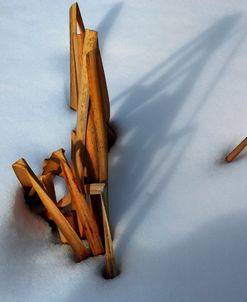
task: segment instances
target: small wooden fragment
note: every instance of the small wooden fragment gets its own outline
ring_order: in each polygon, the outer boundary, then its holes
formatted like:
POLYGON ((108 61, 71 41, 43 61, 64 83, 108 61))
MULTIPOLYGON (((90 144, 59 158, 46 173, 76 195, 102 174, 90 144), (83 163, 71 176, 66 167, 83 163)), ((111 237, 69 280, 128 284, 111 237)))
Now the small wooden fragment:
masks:
POLYGON ((75 253, 75 254, 79 261, 89 256, 87 249, 84 246, 82 242, 69 223, 63 215, 49 196, 46 191, 37 177, 33 172, 25 160, 22 159, 13 165, 14 171, 16 171, 14 167, 21 165, 26 172, 29 178, 32 185, 39 196, 45 207, 48 210, 54 221, 62 232, 66 239, 68 241, 75 253))
POLYGON ((234 160, 238 155, 247 145, 247 136, 242 142, 227 155, 225 159, 228 163, 234 160))

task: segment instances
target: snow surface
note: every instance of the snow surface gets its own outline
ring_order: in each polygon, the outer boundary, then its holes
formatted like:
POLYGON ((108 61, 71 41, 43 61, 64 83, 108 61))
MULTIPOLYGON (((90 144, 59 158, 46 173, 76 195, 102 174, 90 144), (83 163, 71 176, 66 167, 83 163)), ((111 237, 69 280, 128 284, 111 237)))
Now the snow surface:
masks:
POLYGON ((46 223, 29 212, 24 203, 21 190, 10 164, 21 157, 25 158, 37 174, 41 171, 41 161, 59 147, 70 149, 70 131, 74 127, 76 115, 69 108, 69 35, 68 11, 72 1, 56 1, 1 0, 0 5, 0 74, 1 134, 0 171, 1 175, 0 248, 0 301, 108 301, 229 302, 247 301, 247 171, 247 153, 243 152, 235 162, 228 164, 223 163, 224 156, 247 135, 247 63, 247 0, 212 1, 181 0, 131 1, 118 2, 113 0, 78 1, 86 26, 98 29, 112 107, 112 120, 118 128, 119 136, 117 143, 110 153, 110 213, 117 259, 122 275, 109 282, 100 277, 104 257, 91 258, 79 264, 74 264, 70 248, 56 244, 46 223))

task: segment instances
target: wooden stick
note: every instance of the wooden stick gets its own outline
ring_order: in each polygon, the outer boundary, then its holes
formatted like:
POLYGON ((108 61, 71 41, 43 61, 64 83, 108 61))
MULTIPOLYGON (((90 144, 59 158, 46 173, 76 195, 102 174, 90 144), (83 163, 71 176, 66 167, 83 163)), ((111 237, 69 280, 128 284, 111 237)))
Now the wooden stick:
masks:
POLYGON ((77 26, 79 26, 79 33, 83 35, 85 31, 84 25, 81 16, 78 4, 76 3, 75 3, 71 6, 70 11, 70 95, 71 97, 70 102, 70 106, 73 110, 77 110, 77 106, 78 94, 76 78, 75 61, 73 45, 73 35, 77 33, 77 26))
POLYGON ((28 175, 31 183, 44 205, 51 215, 54 221, 62 232, 66 239, 69 243, 74 251, 79 261, 89 256, 87 249, 84 246, 82 242, 73 229, 69 223, 51 199, 40 182, 27 163, 24 159, 18 161, 21 165, 21 166, 25 168, 26 172, 28 175))
POLYGON ((98 71, 97 66, 97 49, 93 49, 87 56, 87 65, 89 85, 90 96, 93 113, 95 127, 97 140, 98 149, 99 167, 99 182, 107 182, 108 176, 108 154, 107 143, 106 126, 103 111, 102 96, 100 91, 100 87, 98 71))
POLYGON ((237 147, 226 156, 225 160, 228 162, 230 162, 234 160, 237 156, 247 145, 247 136, 237 147))
MULTIPOLYGON (((88 117, 89 97, 88 78, 87 73, 86 54, 97 47, 97 32, 90 30, 85 30, 85 36, 83 45, 82 62, 82 66, 80 66, 79 59, 76 68, 78 71, 78 85, 79 89, 78 104, 77 113, 76 136, 76 148, 75 152, 76 172, 76 180, 81 190, 84 182, 84 167, 85 163, 84 152, 86 136, 87 121, 88 117)), ((82 45, 82 42, 79 43, 80 37, 74 35, 74 50, 78 57, 80 52, 79 45, 82 45)))
POLYGON ((102 94, 102 100, 104 112, 104 114, 106 122, 109 122, 110 118, 110 105, 108 92, 105 75, 103 64, 100 52, 99 46, 98 44, 97 53, 97 64, 99 76, 100 89, 102 94))
POLYGON ((104 232, 105 252, 105 258, 106 262, 104 276, 106 279, 110 279, 114 278, 117 274, 115 263, 113 246, 112 241, 112 239, 110 229, 107 215, 102 194, 101 195, 101 202, 102 210, 103 224, 104 232))
MULTIPOLYGON (((96 222, 89 209, 85 199, 83 195, 79 190, 76 183, 72 172, 70 168, 66 159, 61 160, 61 165, 64 175, 66 181, 70 192, 71 198, 74 203, 78 214, 83 225, 86 236, 93 254, 94 255, 98 255, 103 253, 104 251, 100 236, 98 227, 96 222)), ((62 153, 61 156, 65 156, 62 153)))
POLYGON ((79 98, 79 91, 80 87, 81 79, 82 74, 81 74, 83 58, 83 47, 85 34, 74 34, 72 38, 73 42, 73 46, 75 62, 76 78, 77 88, 78 96, 79 98))

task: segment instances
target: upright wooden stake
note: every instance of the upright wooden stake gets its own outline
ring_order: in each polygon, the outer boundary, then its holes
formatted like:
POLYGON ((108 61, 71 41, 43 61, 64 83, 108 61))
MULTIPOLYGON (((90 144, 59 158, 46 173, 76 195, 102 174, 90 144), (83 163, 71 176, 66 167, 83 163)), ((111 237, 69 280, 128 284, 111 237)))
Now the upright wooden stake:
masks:
POLYGON ((79 33, 83 35, 84 35, 85 30, 82 18, 80 12, 79 7, 77 3, 75 3, 71 6, 70 11, 70 98, 71 96, 70 102, 70 106, 73 110, 77 110, 77 106, 78 94, 76 78, 75 61, 73 45, 73 35, 78 33, 77 32, 77 28, 79 27, 79 33))
MULTIPOLYGON (((88 80, 86 59, 86 55, 93 49, 97 48, 97 31, 87 30, 85 32, 85 37, 83 45, 82 62, 81 70, 80 70, 79 62, 77 63, 78 77, 78 84, 79 90, 77 114, 76 137, 76 148, 75 152, 76 172, 76 180, 81 190, 84 183, 84 174, 85 156, 84 152, 85 146, 86 134, 88 114, 89 100, 89 93, 88 80)), ((75 54, 79 55, 80 52, 79 45, 83 44, 78 42, 79 37, 74 35, 74 46, 75 54)))
POLYGON ((98 149, 99 167, 99 182, 107 182, 108 176, 108 153, 107 142, 106 125, 103 110, 102 94, 101 94, 99 78, 98 70, 97 65, 97 49, 93 49, 87 56, 87 67, 88 71, 89 87, 91 103, 92 108, 96 133, 98 149))
POLYGON ((97 57, 97 61, 99 77, 100 88, 102 95, 102 101, 105 119, 107 123, 109 122, 110 118, 110 105, 108 91, 106 82, 104 69, 102 60, 99 47, 98 45, 97 57))

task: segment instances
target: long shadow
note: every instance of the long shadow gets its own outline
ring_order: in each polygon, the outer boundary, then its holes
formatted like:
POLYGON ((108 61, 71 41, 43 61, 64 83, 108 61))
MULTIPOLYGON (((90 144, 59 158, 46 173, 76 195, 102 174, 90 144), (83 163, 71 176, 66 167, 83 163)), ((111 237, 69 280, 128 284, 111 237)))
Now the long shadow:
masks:
POLYGON ((113 99, 113 105, 119 104, 113 119, 123 121, 119 125, 120 138, 119 143, 112 151, 110 169, 110 211, 113 228, 117 227, 123 217, 127 225, 117 245, 117 251, 120 258, 138 225, 144 220, 146 215, 155 202, 155 195, 165 188, 171 179, 175 170, 183 155, 184 151, 196 129, 194 119, 198 111, 205 103, 211 92, 216 85, 239 45, 245 37, 237 26, 241 18, 240 14, 234 14, 222 18, 212 26, 190 42, 185 45, 143 77, 132 86, 113 99), (186 109, 185 104, 196 86, 200 76, 214 55, 225 43, 233 45, 230 52, 226 57, 217 73, 212 76, 211 83, 197 101, 193 101, 194 110, 190 110, 191 114, 186 118, 180 130, 173 132, 172 128, 181 111, 186 109), (143 191, 148 186, 150 194, 146 195, 143 191), (121 138, 124 133, 125 137, 121 138))

